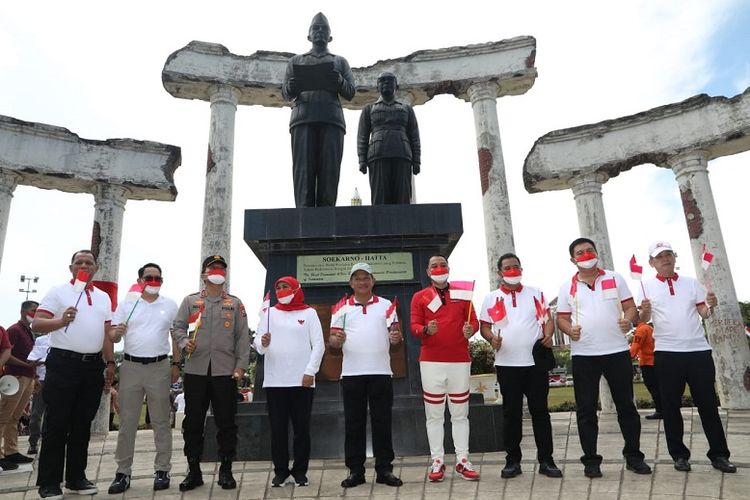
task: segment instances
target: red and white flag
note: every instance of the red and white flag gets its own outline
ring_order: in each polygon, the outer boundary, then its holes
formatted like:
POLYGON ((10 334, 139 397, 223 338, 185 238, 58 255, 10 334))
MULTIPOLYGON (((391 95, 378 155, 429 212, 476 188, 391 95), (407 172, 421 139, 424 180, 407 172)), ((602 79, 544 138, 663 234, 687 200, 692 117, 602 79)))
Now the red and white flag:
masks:
POLYGON ((75 280, 73 284, 73 287, 76 292, 81 293, 85 290, 90 277, 90 273, 82 270, 78 270, 75 280))
POLYGON ((188 324, 188 334, 194 334, 199 328, 201 324, 201 321, 203 309, 203 305, 202 304, 199 310, 189 315, 188 324))
POLYGON ((629 263, 630 267, 631 279, 640 281, 642 279, 643 267, 637 264, 636 261, 635 254, 631 258, 629 263))
POLYGON ((601 284, 604 300, 619 300, 619 292, 617 286, 616 280, 613 276, 612 278, 602 280, 601 284))
POLYGON ((347 297, 346 295, 331 307, 331 311, 332 315, 330 324, 331 328, 344 328, 345 324, 345 319, 347 308, 347 297))
POLYGON ((124 302, 134 302, 138 301, 141 297, 144 289, 143 285, 136 283, 131 286, 127 293, 124 302))
POLYGON ((438 292, 433 288, 431 289, 433 296, 425 306, 433 313, 437 313, 436 312, 442 305, 442 301, 438 292))
POLYGON ((262 302, 262 303, 258 314, 260 319, 261 318, 265 317, 265 316, 268 311, 270 307, 270 291, 268 291, 264 296, 262 302))
POLYGON ((449 288, 450 292, 450 298, 455 299, 467 301, 471 301, 473 297, 473 293, 475 282, 473 281, 452 281, 449 288))
POLYGON ((536 319, 540 326, 545 324, 549 320, 548 313, 548 307, 545 299, 543 293, 541 295, 541 301, 534 296, 534 301, 536 313, 536 319))
POLYGON ((704 271, 707 271, 712 262, 714 258, 713 254, 709 252, 706 243, 703 246, 702 258, 701 265, 704 271))
POLYGON ((487 311, 494 324, 499 328, 506 328, 509 322, 507 315, 507 312, 504 301, 496 297, 496 302, 494 306, 488 309, 487 311))
POLYGON ((398 323, 398 314, 397 310, 398 306, 398 299, 394 297, 394 300, 386 311, 386 327, 389 328, 396 323, 398 323))

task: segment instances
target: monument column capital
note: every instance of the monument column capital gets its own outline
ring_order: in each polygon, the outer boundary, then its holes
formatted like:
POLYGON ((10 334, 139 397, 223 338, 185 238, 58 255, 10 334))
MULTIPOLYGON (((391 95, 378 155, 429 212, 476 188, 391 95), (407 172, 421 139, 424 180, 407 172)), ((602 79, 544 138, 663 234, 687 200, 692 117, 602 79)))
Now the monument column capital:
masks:
POLYGON ((585 195, 590 195, 592 194, 601 196, 602 192, 602 185, 610 178, 605 172, 594 172, 573 177, 569 181, 569 185, 574 194, 574 198, 585 195))
POLYGON ((113 206, 124 210, 127 201, 130 193, 129 189, 123 186, 103 183, 100 183, 96 185, 93 195, 94 193, 96 204, 112 204, 113 206))
POLYGON ((210 87, 209 89, 210 101, 212 105, 216 103, 228 104, 236 107, 238 103, 240 95, 240 91, 233 86, 222 84, 218 84, 210 87))
POLYGON ((499 87, 497 83, 489 81, 482 81, 471 84, 467 89, 467 93, 472 104, 482 100, 491 100, 495 101, 497 98, 499 87))
POLYGON ((678 154, 671 157, 666 160, 666 164, 674 173, 678 180, 684 176, 697 173, 707 173, 708 163, 708 152, 701 150, 696 150, 678 154))
POLYGON ((12 197, 14 191, 18 184, 20 179, 20 175, 12 171, 0 168, 0 193, 12 197))

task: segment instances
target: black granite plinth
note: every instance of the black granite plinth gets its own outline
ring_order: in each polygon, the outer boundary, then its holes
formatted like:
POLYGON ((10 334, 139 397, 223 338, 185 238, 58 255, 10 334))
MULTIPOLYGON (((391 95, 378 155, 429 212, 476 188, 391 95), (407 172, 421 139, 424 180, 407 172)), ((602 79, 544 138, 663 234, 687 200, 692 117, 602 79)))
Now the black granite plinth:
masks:
MULTIPOLYGON (((431 204, 427 205, 397 205, 245 210, 244 239, 267 270, 264 290, 271 290, 275 281, 283 275, 297 275, 297 257, 304 255, 348 255, 365 253, 409 252, 412 260, 413 274, 412 278, 390 281, 376 277, 375 293, 388 299, 398 298, 405 343, 403 364, 394 373, 393 445, 397 455, 429 455, 419 369, 420 341, 409 333, 409 311, 412 295, 430 283, 426 271, 428 257, 435 254, 450 255, 463 231, 460 204, 431 204)), ((336 380, 327 380, 319 373, 317 378, 311 425, 313 458, 342 458, 344 449, 344 417, 340 383, 336 380)), ((259 357, 256 373, 254 402, 240 405, 237 417, 238 439, 237 460, 266 460, 271 458, 268 420, 263 389, 263 358, 259 357)), ((470 448, 473 453, 502 450, 502 406, 483 403, 482 395, 472 395, 470 402, 470 448)), ((325 283, 303 284, 307 304, 334 304, 346 293, 352 294, 346 281, 325 283)), ((207 417, 204 459, 215 460, 217 455, 213 417, 207 417)), ((453 451, 449 419, 446 412, 446 452, 453 451)))

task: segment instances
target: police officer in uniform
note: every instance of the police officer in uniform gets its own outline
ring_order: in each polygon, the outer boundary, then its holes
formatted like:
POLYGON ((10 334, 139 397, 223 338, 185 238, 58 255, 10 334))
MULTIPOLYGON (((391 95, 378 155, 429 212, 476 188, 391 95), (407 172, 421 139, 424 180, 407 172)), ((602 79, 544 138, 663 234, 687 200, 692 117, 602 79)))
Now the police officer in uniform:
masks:
POLYGON ((235 422, 237 381, 243 377, 249 362, 249 332, 245 309, 240 299, 229 294, 223 289, 226 278, 227 263, 221 255, 212 255, 203 261, 201 278, 204 284, 203 291, 186 296, 180 305, 174 324, 174 335, 178 345, 185 353, 184 379, 185 413, 183 424, 184 452, 188 461, 188 474, 178 488, 183 492, 204 484, 199 462, 203 448, 205 416, 210 403, 218 430, 217 437, 220 462, 218 484, 224 489, 233 489, 237 487, 231 468, 236 449, 237 429, 235 422))

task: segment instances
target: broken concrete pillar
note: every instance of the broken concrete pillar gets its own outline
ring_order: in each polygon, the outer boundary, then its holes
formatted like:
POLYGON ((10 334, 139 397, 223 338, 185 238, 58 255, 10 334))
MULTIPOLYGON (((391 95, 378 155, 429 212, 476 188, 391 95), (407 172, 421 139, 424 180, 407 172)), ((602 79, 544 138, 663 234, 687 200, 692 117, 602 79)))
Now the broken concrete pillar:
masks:
POLYGON ((0 169, 0 265, 2 260, 2 251, 7 231, 12 198, 16 187, 18 183, 19 176, 12 172, 4 169, 0 169))
POLYGON ((482 194, 488 271, 490 289, 496 289, 499 285, 499 278, 497 274, 497 259, 505 253, 515 251, 506 177, 500 135, 496 104, 499 88, 498 84, 488 81, 472 84, 467 91, 471 102, 473 111, 478 155, 480 183, 482 194))
POLYGON ((91 249, 99 256, 98 263, 99 268, 96 278, 98 280, 118 283, 119 263, 125 205, 128 198, 129 191, 126 187, 110 184, 100 184, 96 186, 94 194, 95 200, 94 225, 92 232, 92 242, 91 249))
POLYGON ((708 175, 707 165, 708 157, 707 152, 699 150, 680 154, 669 158, 666 163, 674 172, 678 183, 689 235, 696 276, 717 295, 719 305, 706 322, 708 337, 713 350, 713 357, 716 368, 716 382, 722 407, 729 409, 750 409, 750 354, 732 276, 729 268, 726 250, 708 175), (704 244, 715 257, 707 273, 703 271, 701 264, 704 244))
MULTIPOLYGON (((580 175, 570 179, 569 183, 574 195, 576 205, 580 235, 589 238, 595 242, 599 259, 599 267, 613 270, 613 261, 602 196, 602 185, 608 180, 608 176, 600 171, 588 174, 580 175)), ((600 383, 600 402, 603 413, 612 413, 616 411, 609 386, 605 378, 601 376, 600 383)))
MULTIPOLYGON (((232 182, 235 117, 240 92, 229 85, 217 85, 212 88, 210 96, 211 112, 208 152, 207 159, 201 258, 214 254, 220 254, 230 263, 231 237, 232 182)), ((225 289, 229 290, 229 275, 225 289)))

